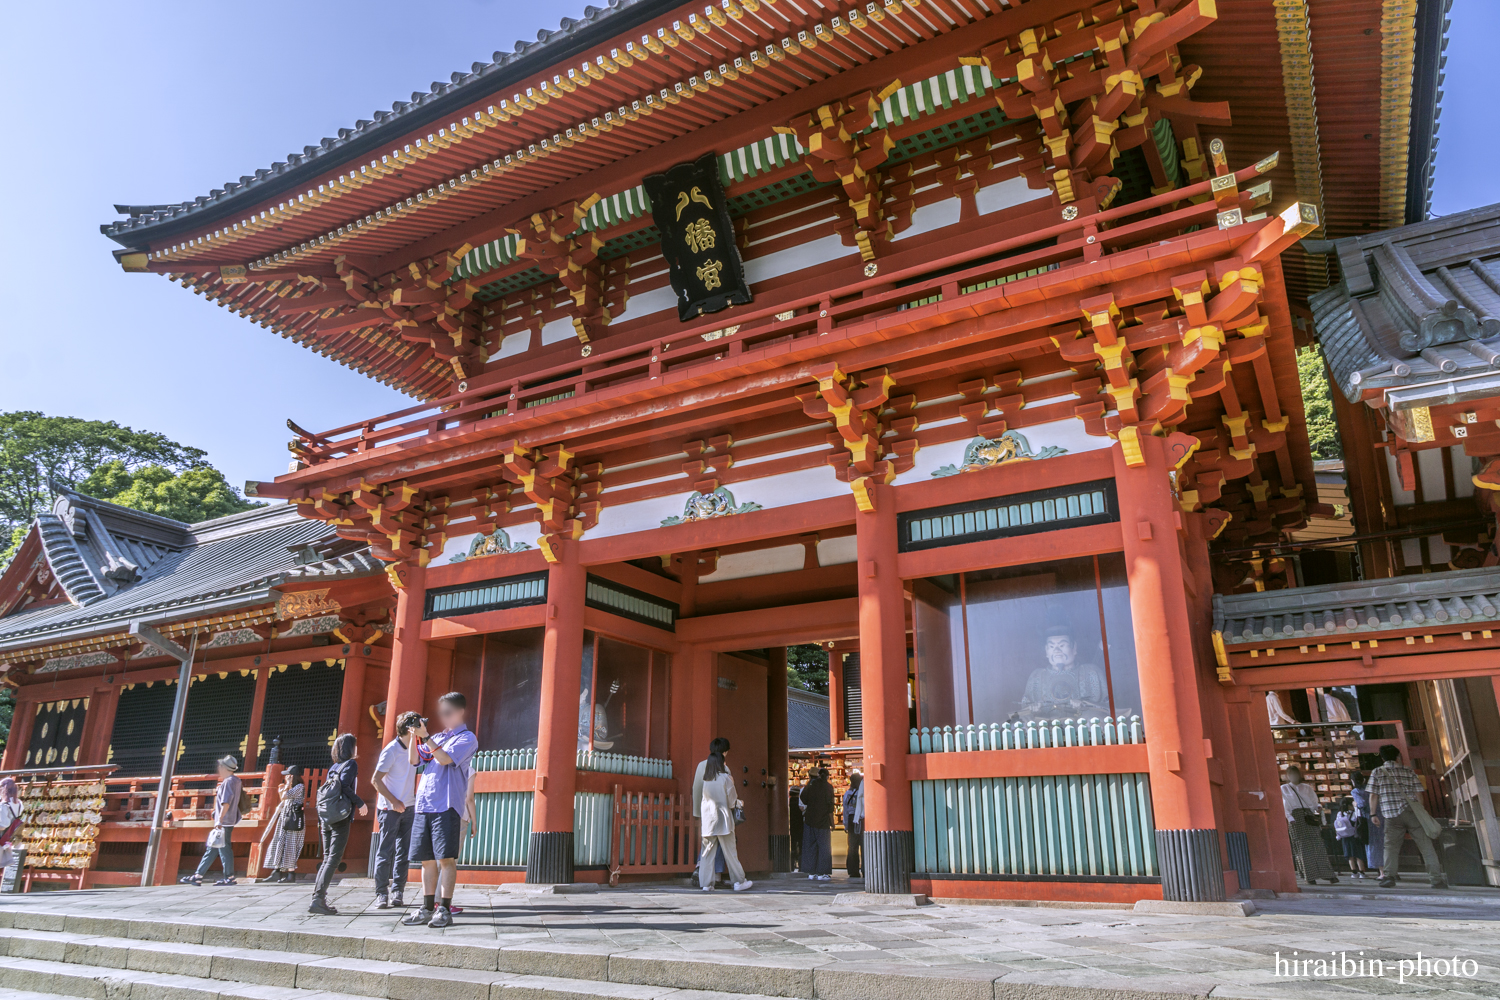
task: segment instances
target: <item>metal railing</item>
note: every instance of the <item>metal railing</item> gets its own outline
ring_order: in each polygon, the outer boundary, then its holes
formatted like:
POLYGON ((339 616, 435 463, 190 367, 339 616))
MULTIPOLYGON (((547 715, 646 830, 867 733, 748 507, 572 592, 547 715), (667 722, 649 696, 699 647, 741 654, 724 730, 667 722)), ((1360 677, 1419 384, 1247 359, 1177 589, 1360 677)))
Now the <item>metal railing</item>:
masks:
MULTIPOLYGON (((888 272, 826 292, 789 297, 762 296, 763 305, 736 310, 732 317, 676 326, 659 338, 615 348, 518 376, 480 375, 464 383, 468 390, 323 432, 299 432, 295 451, 302 462, 312 465, 426 437, 505 415, 544 419, 555 409, 578 405, 577 398, 591 391, 633 383, 643 385, 670 372, 712 364, 750 349, 788 342, 811 341, 840 327, 893 314, 915 302, 948 303, 960 297, 985 294, 1021 272, 1094 261, 1111 251, 1158 243, 1184 234, 1189 228, 1214 225, 1219 207, 1211 198, 1194 204, 1191 199, 1210 194, 1210 180, 975 247, 937 263, 929 262, 888 272), (1050 240, 1056 244, 997 260, 985 259, 1050 240)), ((1240 184, 1274 168, 1275 156, 1233 174, 1240 184)))
POLYGON ((1138 744, 1146 742, 1140 716, 1018 721, 1013 722, 910 729, 910 752, 916 754, 952 752, 1138 744))

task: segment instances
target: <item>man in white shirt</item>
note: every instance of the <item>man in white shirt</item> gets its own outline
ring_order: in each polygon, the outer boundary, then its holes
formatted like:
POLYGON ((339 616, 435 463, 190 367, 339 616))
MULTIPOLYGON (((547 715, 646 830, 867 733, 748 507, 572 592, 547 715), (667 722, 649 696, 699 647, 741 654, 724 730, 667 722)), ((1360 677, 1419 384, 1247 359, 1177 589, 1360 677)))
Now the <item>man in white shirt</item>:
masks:
POLYGON ((415 814, 412 808, 414 802, 416 770, 409 756, 410 733, 423 721, 417 712, 405 712, 397 719, 396 737, 383 748, 377 762, 372 784, 376 790, 379 839, 374 871, 376 891, 375 908, 404 907, 403 895, 408 873, 407 859, 415 814))

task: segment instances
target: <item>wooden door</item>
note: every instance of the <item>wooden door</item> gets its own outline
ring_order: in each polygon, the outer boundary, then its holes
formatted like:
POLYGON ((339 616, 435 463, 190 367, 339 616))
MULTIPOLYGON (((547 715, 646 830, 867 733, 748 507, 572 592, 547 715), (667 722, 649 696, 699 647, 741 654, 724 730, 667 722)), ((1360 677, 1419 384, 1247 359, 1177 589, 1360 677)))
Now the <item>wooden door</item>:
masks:
POLYGON ((747 872, 770 871, 769 832, 770 792, 767 779, 769 760, 767 740, 767 666, 764 660, 738 654, 720 654, 717 659, 717 705, 718 735, 730 740, 731 750, 727 759, 745 806, 746 821, 737 829, 737 843, 740 860, 747 872))

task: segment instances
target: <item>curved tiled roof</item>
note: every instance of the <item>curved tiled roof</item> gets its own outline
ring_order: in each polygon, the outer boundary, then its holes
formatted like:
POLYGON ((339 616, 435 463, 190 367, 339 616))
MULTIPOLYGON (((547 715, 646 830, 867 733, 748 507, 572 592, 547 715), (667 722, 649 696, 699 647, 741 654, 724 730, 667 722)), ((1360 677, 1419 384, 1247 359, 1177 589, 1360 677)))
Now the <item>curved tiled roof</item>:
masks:
POLYGON ((1500 203, 1333 244, 1344 280, 1310 298, 1319 340, 1331 373, 1348 401, 1356 402, 1376 391, 1453 380, 1500 370, 1500 203))
POLYGON ((440 120, 484 95, 535 73, 583 49, 680 5, 680 0, 610 0, 606 7, 585 6, 582 18, 563 18, 557 31, 540 30, 535 42, 517 41, 513 52, 496 51, 489 63, 474 62, 469 72, 454 71, 449 82, 434 82, 429 93, 413 92, 410 101, 395 101, 390 112, 378 111, 318 143, 288 154, 286 160, 255 171, 195 199, 172 205, 116 205, 116 210, 130 217, 100 226, 101 232, 128 248, 145 239, 161 239, 239 211, 245 206, 295 189, 338 164, 365 156, 409 131, 440 120))
POLYGON ((1224 645, 1260 644, 1289 639, 1311 639, 1472 622, 1477 624, 1500 621, 1500 566, 1391 578, 1360 583, 1344 583, 1302 587, 1271 592, 1214 596, 1214 630, 1222 633, 1224 645))
POLYGON ((118 630, 127 621, 141 616, 178 619, 276 600, 271 589, 292 580, 373 575, 383 572, 383 564, 362 549, 308 562, 309 553, 329 539, 329 529, 322 522, 301 517, 293 505, 268 506, 190 526, 70 493, 58 501, 75 518, 92 515, 82 543, 63 515, 49 514, 38 519, 49 562, 73 602, 20 611, 0 620, 0 650, 25 648, 118 630), (143 567, 125 560, 133 570, 107 577, 100 534, 107 533, 110 545, 122 557, 128 543, 157 548, 157 556, 143 567), (173 549, 160 544, 161 533, 177 533, 181 543, 173 549))

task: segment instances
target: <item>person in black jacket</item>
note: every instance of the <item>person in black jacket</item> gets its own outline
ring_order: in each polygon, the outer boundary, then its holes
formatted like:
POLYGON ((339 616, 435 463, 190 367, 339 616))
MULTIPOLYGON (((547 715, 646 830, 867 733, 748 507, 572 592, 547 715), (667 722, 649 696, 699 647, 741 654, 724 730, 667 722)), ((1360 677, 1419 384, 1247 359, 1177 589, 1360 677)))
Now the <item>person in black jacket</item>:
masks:
POLYGON ((801 787, 793 785, 789 790, 789 834, 791 861, 791 871, 796 872, 801 870, 802 845, 804 834, 803 812, 800 800, 801 787))
MULTIPOLYGON (((316 877, 313 899, 307 911, 315 914, 336 915, 338 911, 326 901, 326 894, 333 875, 338 868, 348 842, 350 827, 355 812, 339 822, 320 822, 321 843, 324 856, 316 877)), ((357 752, 356 739, 352 733, 343 733, 334 740, 331 753, 334 762, 324 778, 325 782, 336 781, 340 783, 348 800, 361 818, 367 815, 368 807, 357 794, 358 765, 355 757, 357 752)))
POLYGON ((827 768, 818 768, 813 774, 800 796, 803 812, 803 828, 802 868, 811 880, 827 881, 832 878, 831 835, 835 806, 835 793, 828 779, 827 768))

